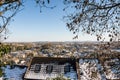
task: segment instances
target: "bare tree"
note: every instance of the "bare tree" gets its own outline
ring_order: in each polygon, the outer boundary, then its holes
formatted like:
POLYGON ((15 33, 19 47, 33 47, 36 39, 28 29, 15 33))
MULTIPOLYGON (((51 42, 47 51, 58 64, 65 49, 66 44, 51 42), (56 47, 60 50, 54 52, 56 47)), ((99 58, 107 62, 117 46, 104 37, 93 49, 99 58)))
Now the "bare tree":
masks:
MULTIPOLYGON (((3 31, 6 35, 7 28, 7 24, 8 25, 12 18, 12 16, 13 18, 20 9, 21 3, 19 0, 0 0, 0 33, 2 36, 3 31)), ((4 39, 8 38, 4 36, 4 39)))
MULTIPOLYGON (((3 32, 5 36, 7 32, 5 31, 7 31, 7 27, 13 17, 20 11, 21 11, 21 7, 23 6, 24 8, 24 2, 28 1, 26 0, 0 0, 0 35, 4 35, 2 34, 3 32)), ((34 0, 39 7, 40 7, 40 12, 41 10, 41 8, 44 7, 48 8, 52 8, 54 7, 49 7, 46 5, 50 3, 50 0, 34 0)), ((4 39, 5 39, 8 37, 4 36, 4 39)), ((3 37, 0 37, 0 39, 3 38, 3 37)))
POLYGON ((68 29, 73 32, 76 36, 74 37, 76 38, 78 37, 78 33, 82 31, 83 32, 87 33, 88 34, 95 35, 97 36, 97 40, 103 39, 103 35, 107 34, 110 38, 110 41, 112 41, 112 40, 117 38, 117 40, 119 35, 120 37, 120 0, 65 0, 64 3, 66 6, 64 10, 69 10, 69 13, 65 18, 67 21, 66 26, 67 24, 68 29), (72 10, 70 12, 69 8, 70 9, 72 10))

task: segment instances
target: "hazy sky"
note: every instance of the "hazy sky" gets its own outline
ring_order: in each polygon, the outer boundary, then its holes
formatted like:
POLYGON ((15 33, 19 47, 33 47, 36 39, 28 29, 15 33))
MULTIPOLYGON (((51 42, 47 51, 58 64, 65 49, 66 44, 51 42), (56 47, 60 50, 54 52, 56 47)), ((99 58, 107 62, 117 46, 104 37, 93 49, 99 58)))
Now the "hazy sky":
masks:
MULTIPOLYGON (((28 42, 33 41, 91 41, 89 40, 95 41, 96 39, 95 37, 87 35, 82 33, 79 35, 79 39, 75 40, 72 39, 74 35, 68 30, 65 24, 65 21, 63 21, 63 17, 65 13, 63 10, 63 6, 62 2, 56 2, 57 1, 55 0, 50 0, 52 1, 56 1, 54 2, 56 3, 53 3, 51 2, 53 6, 56 5, 56 8, 52 9, 43 8, 42 11, 42 13, 40 13, 39 7, 36 6, 35 2, 32 1, 34 0, 29 0, 24 3, 28 5, 25 5, 23 10, 18 13, 14 18, 14 21, 11 21, 11 22, 8 28, 9 28, 10 32, 9 37, 6 41, 10 41, 14 42, 13 41, 17 42, 30 41, 28 42)), ((57 0, 58 1, 60 1, 61 0, 57 0)))

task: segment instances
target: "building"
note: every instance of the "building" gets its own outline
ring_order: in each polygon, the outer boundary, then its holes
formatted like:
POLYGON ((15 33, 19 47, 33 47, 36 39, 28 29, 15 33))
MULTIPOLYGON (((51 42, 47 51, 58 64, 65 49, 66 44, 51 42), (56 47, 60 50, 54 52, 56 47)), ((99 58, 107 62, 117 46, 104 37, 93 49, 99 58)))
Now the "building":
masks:
POLYGON ((55 78, 61 75, 63 75, 63 77, 68 78, 75 80, 77 80, 77 74, 76 63, 76 59, 66 58, 60 58, 44 57, 34 57, 31 61, 29 66, 25 74, 24 79, 27 80, 46 80, 48 78, 55 78))

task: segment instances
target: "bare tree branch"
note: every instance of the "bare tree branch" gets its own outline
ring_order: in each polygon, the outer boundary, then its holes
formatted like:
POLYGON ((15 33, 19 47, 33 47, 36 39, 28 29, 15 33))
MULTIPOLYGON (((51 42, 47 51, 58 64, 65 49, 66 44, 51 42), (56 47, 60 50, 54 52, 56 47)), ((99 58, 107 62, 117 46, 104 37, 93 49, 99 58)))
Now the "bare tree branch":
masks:
MULTIPOLYGON (((99 39, 97 40, 104 39, 103 35, 104 36, 106 34, 111 35, 113 36, 109 38, 117 37, 116 33, 119 34, 118 32, 120 32, 120 28, 118 28, 120 24, 120 1, 118 0, 65 0, 65 4, 69 9, 68 13, 72 13, 70 15, 70 16, 65 17, 66 22, 67 20, 67 25, 68 29, 77 35, 80 32, 84 32, 88 34, 95 35, 99 39), (76 32, 76 30, 78 31, 79 29, 79 32, 76 32), (71 12, 70 11, 71 8, 71 12)), ((67 9, 66 10, 67 12, 67 9)))

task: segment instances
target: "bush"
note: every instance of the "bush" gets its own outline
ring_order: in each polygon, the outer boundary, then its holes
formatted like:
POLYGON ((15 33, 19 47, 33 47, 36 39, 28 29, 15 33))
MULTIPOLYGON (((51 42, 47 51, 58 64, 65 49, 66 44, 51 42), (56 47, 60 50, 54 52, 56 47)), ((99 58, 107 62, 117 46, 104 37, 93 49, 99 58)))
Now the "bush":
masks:
POLYGON ((3 75, 3 72, 0 66, 0 77, 4 76, 3 75))
POLYGON ((66 78, 65 78, 61 75, 57 77, 52 79, 53 80, 71 80, 66 78))

